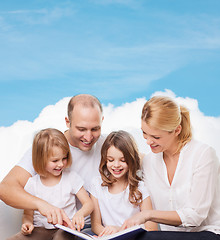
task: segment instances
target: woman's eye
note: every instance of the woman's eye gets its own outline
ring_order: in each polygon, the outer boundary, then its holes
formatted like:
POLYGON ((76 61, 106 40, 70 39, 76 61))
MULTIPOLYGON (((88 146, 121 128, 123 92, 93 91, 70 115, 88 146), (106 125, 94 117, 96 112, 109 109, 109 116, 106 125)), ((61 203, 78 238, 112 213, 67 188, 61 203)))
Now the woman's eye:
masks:
POLYGON ((156 139, 160 139, 160 137, 153 137, 156 139))

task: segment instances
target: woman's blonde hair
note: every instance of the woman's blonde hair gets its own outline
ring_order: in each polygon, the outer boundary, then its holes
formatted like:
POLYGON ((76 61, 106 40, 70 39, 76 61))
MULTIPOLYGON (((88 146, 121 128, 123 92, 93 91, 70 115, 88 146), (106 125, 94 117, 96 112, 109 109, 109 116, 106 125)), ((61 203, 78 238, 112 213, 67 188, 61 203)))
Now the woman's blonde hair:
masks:
POLYGON ((103 181, 102 186, 111 186, 116 180, 112 178, 110 173, 107 168, 107 152, 110 147, 113 146, 122 152, 124 156, 124 158, 128 166, 128 171, 127 176, 129 187, 129 201, 136 206, 138 206, 142 201, 142 194, 138 189, 138 184, 141 179, 138 175, 138 171, 140 171, 140 158, 137 146, 133 138, 128 132, 121 130, 119 131, 115 131, 110 133, 103 144, 101 151, 101 160, 99 168, 100 173, 103 181))
POLYGON ((189 111, 183 106, 179 106, 174 100, 168 97, 162 96, 155 96, 146 102, 142 110, 142 114, 141 119, 145 122, 152 127, 169 132, 173 132, 181 124, 181 131, 178 137, 178 147, 176 152, 180 151, 185 144, 191 140, 192 136, 190 117, 189 111))
POLYGON ((65 156, 66 154, 67 158, 67 167, 71 166, 72 162, 72 159, 69 146, 67 140, 62 132, 56 129, 51 128, 47 128, 40 131, 36 134, 33 141, 32 150, 32 158, 33 166, 35 170, 39 175, 43 175, 43 177, 46 173, 45 167, 49 157, 53 154, 53 147, 56 146, 62 149, 65 156))

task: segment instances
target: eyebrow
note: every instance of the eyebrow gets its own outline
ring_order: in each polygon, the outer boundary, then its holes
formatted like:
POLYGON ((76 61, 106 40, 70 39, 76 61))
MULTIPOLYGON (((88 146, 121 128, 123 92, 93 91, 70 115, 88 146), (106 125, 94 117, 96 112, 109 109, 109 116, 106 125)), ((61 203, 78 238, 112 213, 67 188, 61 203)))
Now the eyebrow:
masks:
POLYGON ((152 137, 162 137, 159 135, 154 135, 148 134, 144 131, 142 130, 144 129, 141 129, 143 133, 148 135, 152 137))

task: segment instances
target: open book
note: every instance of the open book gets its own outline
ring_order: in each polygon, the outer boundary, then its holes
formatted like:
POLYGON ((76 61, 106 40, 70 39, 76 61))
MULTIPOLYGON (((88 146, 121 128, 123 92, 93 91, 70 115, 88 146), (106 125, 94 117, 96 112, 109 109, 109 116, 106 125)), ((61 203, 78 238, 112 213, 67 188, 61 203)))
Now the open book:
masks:
POLYGON ((101 237, 93 236, 87 233, 80 232, 72 229, 68 227, 66 227, 62 225, 57 224, 54 226, 63 230, 79 237, 86 240, 96 239, 101 240, 111 240, 109 239, 115 240, 119 240, 132 239, 138 235, 139 233, 144 232, 146 231, 143 225, 134 226, 130 228, 124 230, 110 235, 108 235, 101 237))

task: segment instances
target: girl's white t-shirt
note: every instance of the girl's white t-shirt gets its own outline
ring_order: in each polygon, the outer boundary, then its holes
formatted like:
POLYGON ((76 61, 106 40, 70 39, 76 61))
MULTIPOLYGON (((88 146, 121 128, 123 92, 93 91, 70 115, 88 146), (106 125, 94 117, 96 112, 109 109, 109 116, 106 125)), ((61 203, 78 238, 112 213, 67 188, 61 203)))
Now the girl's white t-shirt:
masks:
MULTIPOLYGON (((95 177, 92 181, 89 191, 98 201, 102 219, 103 226, 107 226, 111 225, 116 226, 121 226, 124 222, 124 221, 140 211, 140 208, 135 206, 129 202, 129 187, 125 188, 127 189, 122 192, 117 194, 112 194, 108 191, 108 187, 106 186, 101 186, 102 180, 100 176, 99 177, 95 177)), ((142 198, 143 200, 149 196, 148 192, 146 187, 145 187, 143 182, 139 182, 139 189, 142 194, 142 198)))
MULTIPOLYGON (((66 170, 63 171, 61 179, 59 183, 53 186, 46 186, 42 183, 39 175, 37 174, 30 178, 29 179, 25 186, 25 190, 31 194, 46 201, 51 204, 59 208, 63 209, 69 218, 72 219, 77 210, 76 209, 76 198, 75 196, 80 189, 81 189, 83 185, 83 181, 79 175, 73 171, 66 170)), ((39 227, 44 227, 48 229, 53 229, 54 225, 48 223, 47 218, 41 215, 38 211, 34 211, 34 226, 39 227)))

